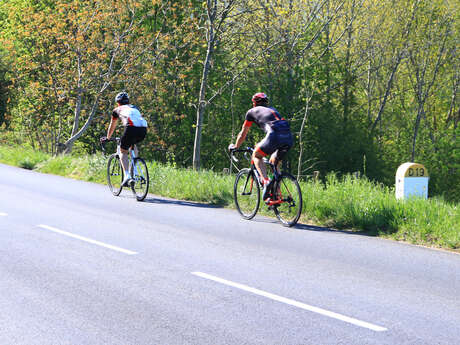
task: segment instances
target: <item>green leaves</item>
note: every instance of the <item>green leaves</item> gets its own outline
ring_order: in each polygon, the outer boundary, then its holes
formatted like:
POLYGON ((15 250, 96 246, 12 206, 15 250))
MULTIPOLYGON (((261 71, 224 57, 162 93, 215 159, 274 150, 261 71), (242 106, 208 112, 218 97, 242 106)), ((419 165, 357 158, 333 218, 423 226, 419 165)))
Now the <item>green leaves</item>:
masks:
MULTIPOLYGON (((331 169, 343 173, 363 170, 363 156, 366 155, 366 175, 392 186, 396 167, 413 156, 435 173, 430 181, 430 194, 445 194, 451 200, 458 199, 458 126, 458 103, 459 67, 457 52, 459 29, 456 2, 432 1, 354 1, 332 0, 315 2, 299 0, 249 1, 237 0, 223 22, 214 22, 217 36, 206 88, 206 110, 203 117, 202 166, 220 171, 230 163, 224 149, 240 129, 252 94, 261 90, 269 94, 273 106, 289 119, 297 140, 285 164, 305 176, 318 169, 324 177, 331 169)), ((102 1, 98 0, 0 0, 0 123, 8 123, 21 139, 46 151, 55 152, 57 142, 66 142, 88 124, 77 145, 77 150, 93 152, 96 148, 98 135, 106 131, 108 114, 113 106, 113 94, 120 89, 128 90, 150 124, 145 154, 163 161, 168 159, 164 150, 172 150, 177 166, 189 166, 192 159, 197 107, 207 48, 207 3, 200 0, 187 1, 157 0, 102 1), (76 106, 80 98, 81 110, 76 106)), ((262 139, 263 135, 254 126, 246 143, 251 145, 262 139)), ((225 12, 225 1, 217 1, 217 18, 225 12)))

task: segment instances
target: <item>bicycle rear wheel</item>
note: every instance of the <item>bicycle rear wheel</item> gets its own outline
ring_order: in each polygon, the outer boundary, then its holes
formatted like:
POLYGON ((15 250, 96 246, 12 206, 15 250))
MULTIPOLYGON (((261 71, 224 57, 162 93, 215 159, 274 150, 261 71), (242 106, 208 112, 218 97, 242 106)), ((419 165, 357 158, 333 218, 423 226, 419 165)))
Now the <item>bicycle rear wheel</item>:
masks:
POLYGON ((290 174, 283 173, 278 182, 274 187, 275 196, 274 200, 281 200, 280 204, 274 206, 274 211, 276 216, 282 223, 285 226, 291 227, 297 223, 300 217, 302 210, 302 193, 298 181, 290 174))
POLYGON ((134 158, 134 169, 131 165, 131 175, 134 182, 131 186, 133 193, 138 201, 143 201, 148 194, 149 184, 149 177, 148 170, 147 166, 145 162, 142 158, 134 158))
POLYGON ((260 203, 260 189, 259 184, 256 177, 253 172, 249 169, 243 169, 237 174, 234 185, 234 197, 236 208, 243 218, 248 219, 252 219, 256 214, 258 210, 260 203))
POLYGON ((117 196, 121 193, 122 187, 122 183, 124 176, 123 168, 122 168, 120 159, 117 154, 113 154, 108 158, 107 173, 107 181, 109 188, 113 195, 117 196))

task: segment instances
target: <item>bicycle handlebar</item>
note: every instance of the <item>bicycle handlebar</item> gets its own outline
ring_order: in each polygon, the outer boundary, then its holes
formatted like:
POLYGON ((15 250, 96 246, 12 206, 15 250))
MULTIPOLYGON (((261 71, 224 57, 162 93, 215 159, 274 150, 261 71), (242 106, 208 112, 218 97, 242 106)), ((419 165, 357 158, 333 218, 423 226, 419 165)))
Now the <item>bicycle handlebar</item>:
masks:
POLYGON ((102 139, 102 137, 100 141, 101 147, 101 148, 104 154, 106 152, 105 148, 105 144, 108 142, 117 142, 117 144, 119 143, 121 139, 118 137, 116 137, 114 138, 107 139, 106 137, 103 141, 102 139))
POLYGON ((230 150, 232 160, 236 162, 240 161, 235 157, 234 153, 242 152, 245 153, 245 158, 249 160, 246 155, 246 153, 252 153, 254 150, 253 148, 249 147, 248 147, 244 149, 234 149, 230 150))
POLYGON ((251 152, 251 153, 253 152, 253 148, 249 147, 248 147, 244 149, 232 149, 231 151, 232 153, 237 152, 251 152))

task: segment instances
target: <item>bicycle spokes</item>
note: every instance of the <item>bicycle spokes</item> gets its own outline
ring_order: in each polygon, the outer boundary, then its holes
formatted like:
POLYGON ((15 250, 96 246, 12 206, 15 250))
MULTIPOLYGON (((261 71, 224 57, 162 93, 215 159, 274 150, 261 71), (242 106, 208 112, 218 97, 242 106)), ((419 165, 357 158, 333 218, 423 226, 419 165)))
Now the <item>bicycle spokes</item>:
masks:
POLYGON ((283 174, 277 184, 277 192, 279 203, 274 206, 274 210, 276 215, 284 225, 289 226, 296 224, 300 216, 302 209, 302 197, 300 187, 296 179, 292 176, 288 174, 283 174))
POLYGON ((136 197, 137 201, 142 201, 146 196, 148 192, 149 184, 149 178, 147 166, 145 162, 142 158, 135 158, 133 163, 131 167, 132 177, 134 181, 132 188, 132 190, 136 197))
POLYGON ((143 179, 144 181, 142 169, 138 169, 136 165, 134 165, 133 168, 133 175, 136 182, 142 182, 143 179))
POLYGON ((123 171, 120 160, 118 155, 114 154, 109 157, 107 168, 107 180, 109 188, 114 195, 117 196, 119 195, 122 189, 122 185, 121 184, 123 180, 123 171))
POLYGON ((260 188, 254 175, 253 171, 249 169, 242 169, 238 174, 235 181, 234 188, 234 198, 237 209, 243 218, 250 219, 254 217, 258 210, 260 203, 260 188))
POLYGON ((119 166, 115 165, 113 165, 111 171, 111 176, 121 176, 121 172, 119 166))
POLYGON ((289 207, 295 207, 296 203, 289 189, 289 187, 286 183, 286 179, 283 180, 285 181, 281 181, 283 185, 284 194, 284 198, 283 195, 281 193, 281 189, 280 187, 279 197, 282 201, 282 202, 290 204, 289 205, 289 207))

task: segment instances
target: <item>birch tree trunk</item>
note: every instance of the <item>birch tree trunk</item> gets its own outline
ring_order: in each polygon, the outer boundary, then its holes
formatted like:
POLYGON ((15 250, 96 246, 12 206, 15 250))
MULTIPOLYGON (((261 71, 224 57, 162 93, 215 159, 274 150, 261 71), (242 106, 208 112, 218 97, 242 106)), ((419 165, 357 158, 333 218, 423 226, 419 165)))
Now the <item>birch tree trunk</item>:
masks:
POLYGON ((207 50, 205 60, 203 66, 203 71, 201 81, 197 112, 193 157, 193 170, 199 170, 201 166, 201 145, 203 121, 206 108, 208 102, 206 99, 206 89, 207 87, 209 74, 211 70, 211 63, 213 56, 218 35, 222 33, 221 28, 227 17, 235 1, 232 0, 224 2, 222 11, 218 12, 219 0, 207 0, 207 32, 206 36, 207 44, 207 50))
POLYGON ((302 173, 302 169, 303 149, 303 132, 308 118, 309 110, 309 106, 311 98, 311 93, 310 95, 307 89, 306 96, 306 102, 304 115, 299 133, 299 156, 298 161, 297 178, 298 180, 302 173))
POLYGON ((201 162, 200 160, 201 154, 201 144, 202 130, 205 108, 206 110, 206 98, 205 100, 207 83, 210 70, 210 64, 214 50, 215 39, 215 35, 213 25, 215 19, 215 15, 210 15, 209 18, 210 23, 209 26, 208 38, 207 51, 202 74, 199 98, 199 102, 197 110, 197 118, 196 125, 194 146, 193 161, 193 170, 199 170, 201 162))

